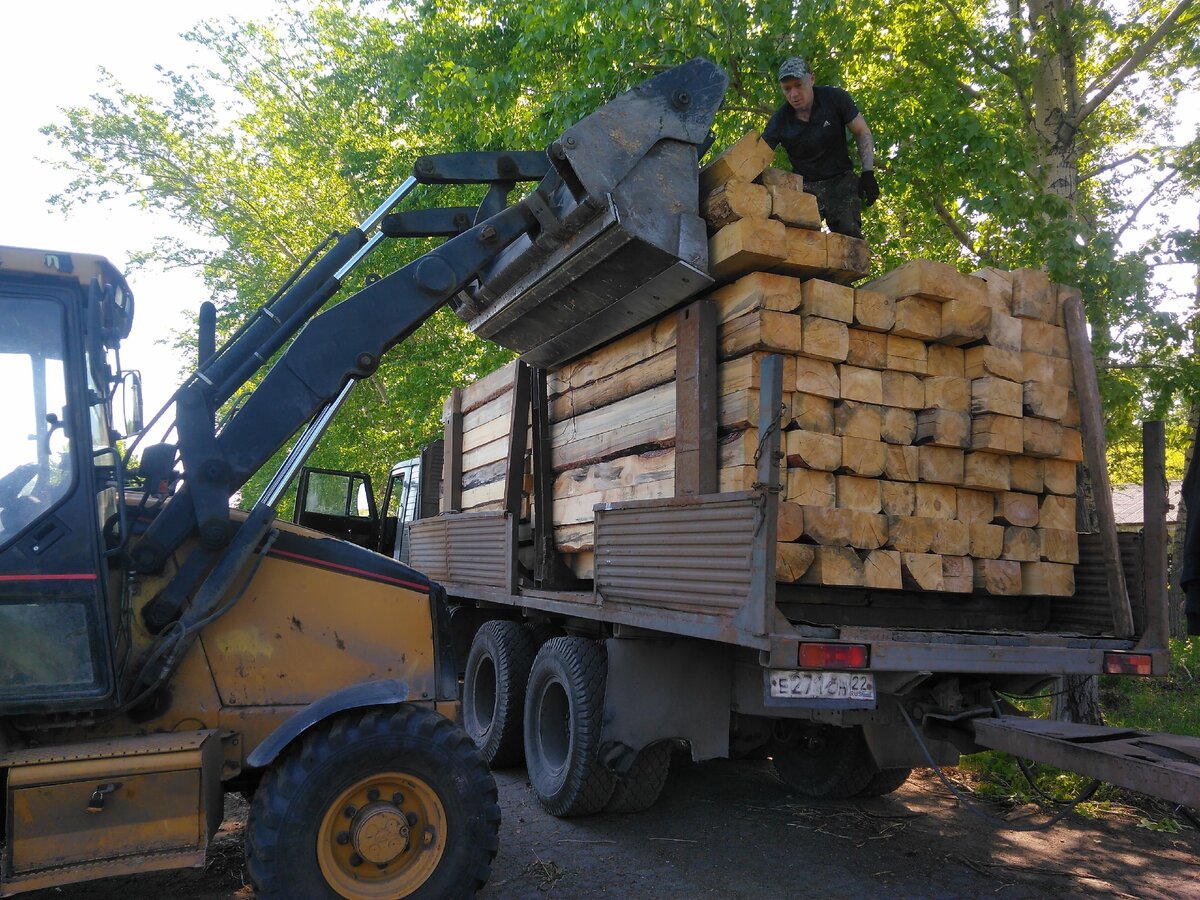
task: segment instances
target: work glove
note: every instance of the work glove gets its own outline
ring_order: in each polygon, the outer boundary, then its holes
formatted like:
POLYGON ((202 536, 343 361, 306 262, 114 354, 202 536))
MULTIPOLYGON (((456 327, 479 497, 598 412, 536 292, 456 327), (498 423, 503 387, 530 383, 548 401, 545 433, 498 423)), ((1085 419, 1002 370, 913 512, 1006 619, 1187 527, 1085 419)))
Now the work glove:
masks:
POLYGON ((869 207, 874 204, 880 195, 880 190, 873 171, 871 170, 865 170, 860 174, 859 185, 859 195, 863 202, 864 206, 869 207))

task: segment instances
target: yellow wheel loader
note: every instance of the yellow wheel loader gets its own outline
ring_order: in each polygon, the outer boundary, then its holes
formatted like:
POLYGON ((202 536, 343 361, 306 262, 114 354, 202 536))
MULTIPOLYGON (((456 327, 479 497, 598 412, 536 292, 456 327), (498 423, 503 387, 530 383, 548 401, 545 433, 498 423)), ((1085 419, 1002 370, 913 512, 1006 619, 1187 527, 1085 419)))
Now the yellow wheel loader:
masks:
POLYGON ((247 870, 261 897, 467 897, 485 883, 497 845, 500 814, 494 780, 456 718, 460 683, 442 588, 395 558, 275 518, 279 500, 349 390, 444 303, 465 319, 491 318, 476 329, 544 364, 587 349, 709 285, 706 236, 698 211, 697 162, 727 84, 724 72, 700 59, 646 81, 568 129, 546 152, 450 154, 419 159, 412 176, 366 219, 323 248, 219 350, 202 315, 200 369, 173 394, 171 442, 141 447, 141 379, 120 367, 119 347, 133 325, 133 295, 116 269, 98 256, 0 247, 0 364, 7 414, 0 447, 0 896, 120 874, 202 865, 228 790, 252 796, 246 842, 247 870), (442 246, 331 305, 351 271, 382 242, 418 234, 447 236, 442 246), (489 186, 479 208, 399 211, 401 201, 417 183, 475 183, 489 186), (248 513, 230 511, 230 498, 293 437, 295 449, 248 513), (508 193, 525 180, 538 186, 511 206, 508 193), (244 387, 270 359, 275 361, 248 394, 244 387))

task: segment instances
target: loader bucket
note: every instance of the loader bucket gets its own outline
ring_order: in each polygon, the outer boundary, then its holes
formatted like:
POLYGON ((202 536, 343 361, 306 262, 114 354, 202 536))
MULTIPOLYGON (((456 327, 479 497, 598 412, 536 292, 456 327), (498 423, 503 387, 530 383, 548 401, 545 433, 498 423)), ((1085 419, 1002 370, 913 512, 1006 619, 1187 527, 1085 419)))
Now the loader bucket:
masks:
POLYGON ((548 150, 553 169, 527 200, 539 224, 507 249, 457 300, 456 311, 476 333, 520 353, 522 360, 539 367, 554 367, 659 315, 709 285, 706 226, 699 214, 698 160, 727 87, 727 75, 709 60, 696 59, 655 76, 616 98, 567 130, 548 150))

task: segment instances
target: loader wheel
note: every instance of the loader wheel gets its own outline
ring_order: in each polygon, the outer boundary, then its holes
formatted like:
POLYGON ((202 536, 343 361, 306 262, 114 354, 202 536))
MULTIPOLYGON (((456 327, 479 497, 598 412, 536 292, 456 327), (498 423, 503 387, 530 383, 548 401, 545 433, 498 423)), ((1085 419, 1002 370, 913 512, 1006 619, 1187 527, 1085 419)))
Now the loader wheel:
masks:
POLYGON ((772 756, 776 772, 783 782, 802 795, 814 799, 843 799, 859 795, 867 786, 878 769, 874 762, 860 728, 805 724, 796 728, 787 740, 776 743, 772 749, 772 756))
POLYGON ((578 637, 557 637, 548 641, 537 654, 532 667, 525 701, 524 732, 527 767, 531 785, 543 807, 553 815, 563 817, 593 814, 602 810, 613 793, 614 777, 598 759, 607 665, 605 649, 597 642, 578 637))
POLYGON ((607 813, 634 813, 646 811, 657 801, 665 785, 669 771, 672 752, 672 745, 668 740, 642 748, 625 778, 617 778, 612 795, 603 810, 607 813))
POLYGON ((522 719, 526 687, 536 648, 529 632, 518 622, 494 620, 484 624, 475 635, 466 664, 463 693, 463 724, 488 764, 495 768, 521 764, 524 754, 522 728, 522 719))
POLYGON ((875 773, 865 787, 854 796, 865 798, 883 796, 894 792, 906 783, 912 772, 912 768, 891 768, 880 770, 875 773))
POLYGON ((466 898, 486 884, 498 845, 499 812, 496 784, 478 751, 462 729, 429 709, 403 705, 391 708, 354 711, 319 724, 297 745, 293 745, 264 775, 251 807, 246 839, 247 869, 260 897, 272 898, 350 898, 368 900, 403 897, 466 898))

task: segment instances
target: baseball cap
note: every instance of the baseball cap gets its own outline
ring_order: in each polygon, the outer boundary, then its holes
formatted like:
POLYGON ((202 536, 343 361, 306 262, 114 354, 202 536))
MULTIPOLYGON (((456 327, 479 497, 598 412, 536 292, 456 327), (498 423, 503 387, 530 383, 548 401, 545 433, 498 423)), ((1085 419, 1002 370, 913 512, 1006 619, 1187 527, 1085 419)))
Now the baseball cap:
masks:
POLYGON ((778 80, 782 81, 789 78, 795 78, 799 79, 810 74, 810 69, 806 61, 802 57, 797 56, 786 59, 781 65, 778 72, 778 80))

